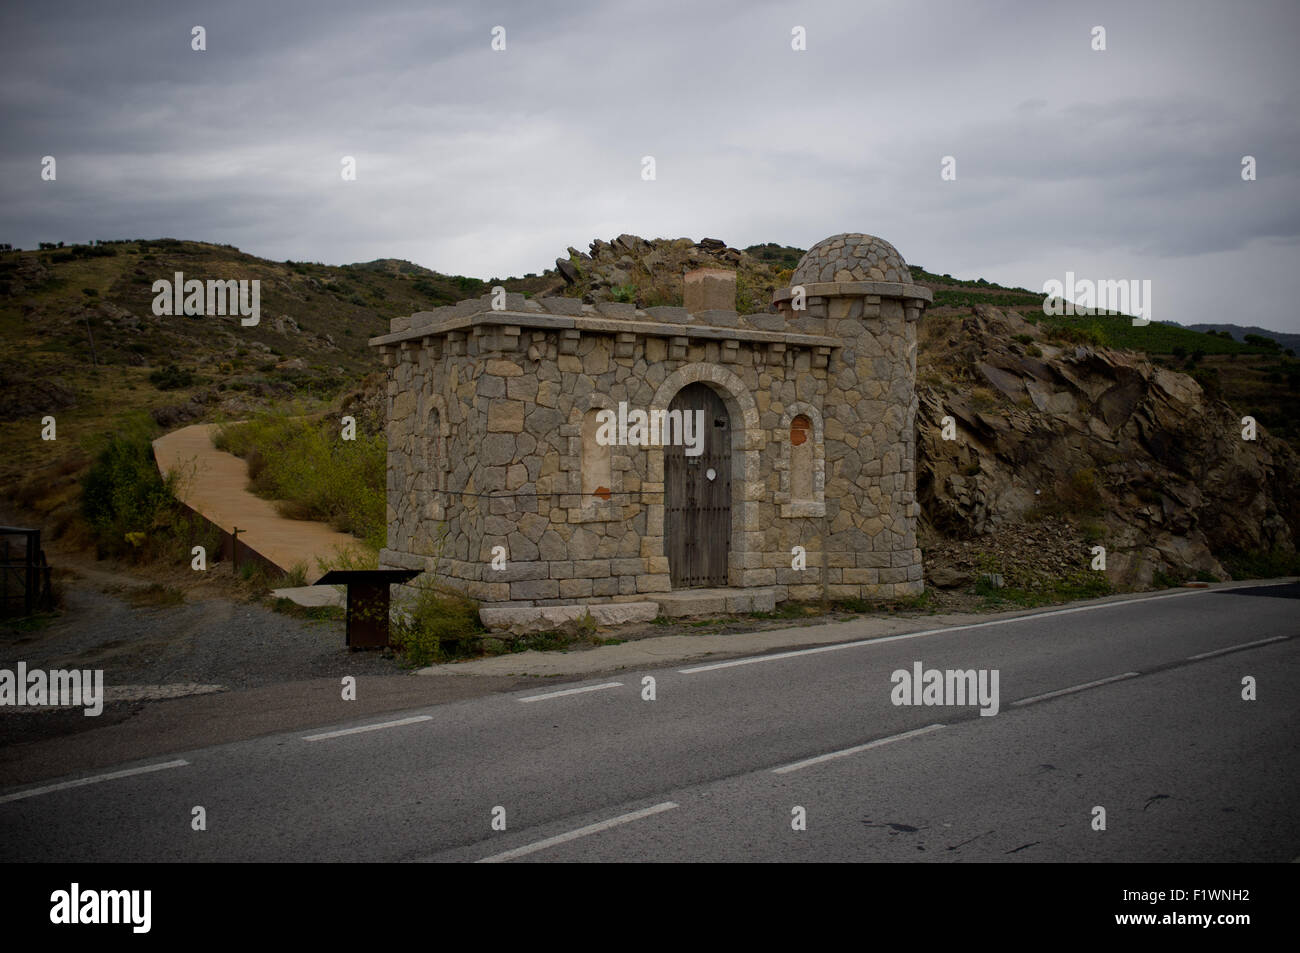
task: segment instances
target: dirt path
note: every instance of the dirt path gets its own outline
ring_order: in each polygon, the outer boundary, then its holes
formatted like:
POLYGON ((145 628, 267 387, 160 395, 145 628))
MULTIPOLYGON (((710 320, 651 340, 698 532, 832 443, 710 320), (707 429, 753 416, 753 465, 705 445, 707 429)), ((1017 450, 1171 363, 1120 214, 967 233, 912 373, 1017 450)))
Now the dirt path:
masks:
POLYGON ((175 467, 186 475, 178 492, 182 501, 228 533, 237 525, 242 542, 287 572, 299 563, 307 567, 307 580, 312 581, 321 575, 318 560, 334 558, 340 549, 360 552, 362 547, 354 537, 334 530, 320 522, 287 519, 278 514, 273 503, 249 493, 247 468, 243 459, 217 449, 212 445, 212 435, 219 425, 201 424, 183 428, 158 438, 153 445, 159 469, 165 474, 175 467))

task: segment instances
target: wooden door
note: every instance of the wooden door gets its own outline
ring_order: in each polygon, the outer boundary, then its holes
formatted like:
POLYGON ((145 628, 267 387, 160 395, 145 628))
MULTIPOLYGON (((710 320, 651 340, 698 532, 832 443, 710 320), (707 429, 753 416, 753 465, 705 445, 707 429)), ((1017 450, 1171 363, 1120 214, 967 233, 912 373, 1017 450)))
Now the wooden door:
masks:
POLYGON ((727 586, 727 563, 731 532, 731 438, 729 417, 723 401, 712 389, 701 383, 691 383, 676 394, 669 406, 670 411, 704 411, 703 450, 699 456, 688 456, 683 445, 665 445, 664 452, 666 552, 669 560, 672 589, 727 586))

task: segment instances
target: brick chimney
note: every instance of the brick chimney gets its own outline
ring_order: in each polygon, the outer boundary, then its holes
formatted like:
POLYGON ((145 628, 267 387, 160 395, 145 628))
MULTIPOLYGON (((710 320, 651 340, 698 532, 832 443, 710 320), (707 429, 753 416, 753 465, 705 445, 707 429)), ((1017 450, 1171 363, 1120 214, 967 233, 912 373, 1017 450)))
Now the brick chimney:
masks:
POLYGON ((710 310, 736 311, 736 273, 730 270, 713 268, 700 268, 685 273, 683 300, 686 311, 693 313, 710 310))

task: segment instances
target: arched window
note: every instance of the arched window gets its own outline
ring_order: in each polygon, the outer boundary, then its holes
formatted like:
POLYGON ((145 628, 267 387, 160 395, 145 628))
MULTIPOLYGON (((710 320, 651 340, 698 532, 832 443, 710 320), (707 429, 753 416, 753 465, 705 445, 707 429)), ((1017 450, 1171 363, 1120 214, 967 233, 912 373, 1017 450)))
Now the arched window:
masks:
POLYGON ((424 450, 422 490, 425 501, 426 518, 437 521, 445 519, 447 476, 450 466, 447 431, 443 421, 443 415, 437 407, 430 407, 423 437, 424 450))
POLYGON ((600 408, 593 408, 584 415, 582 425, 581 483, 584 507, 597 503, 608 502, 611 498, 613 481, 612 468, 612 447, 608 443, 602 444, 598 437, 600 408))
POLYGON ((780 489, 776 495, 783 517, 801 517, 820 516, 825 514, 824 489, 824 442, 822 419, 816 408, 806 404, 798 403, 787 408, 778 436, 782 444, 781 458, 775 463, 780 475, 780 489))
POLYGON ((812 421, 805 415, 801 414, 792 419, 789 432, 790 452, 790 496, 792 502, 811 502, 815 500, 814 476, 814 465, 815 459, 812 421))

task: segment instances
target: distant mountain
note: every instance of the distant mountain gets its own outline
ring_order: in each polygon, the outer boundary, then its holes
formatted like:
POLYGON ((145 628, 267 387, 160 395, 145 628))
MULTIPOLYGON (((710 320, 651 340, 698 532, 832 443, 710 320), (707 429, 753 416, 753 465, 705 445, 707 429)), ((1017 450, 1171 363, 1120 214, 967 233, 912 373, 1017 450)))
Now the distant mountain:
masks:
POLYGON ((1242 342, 1247 334, 1255 334, 1270 338, 1276 341, 1285 349, 1289 348, 1294 349, 1300 348, 1300 333, 1277 332, 1256 326, 1241 326, 1233 324, 1201 324, 1179 325, 1194 331, 1203 332, 1229 332, 1235 341, 1242 342))

